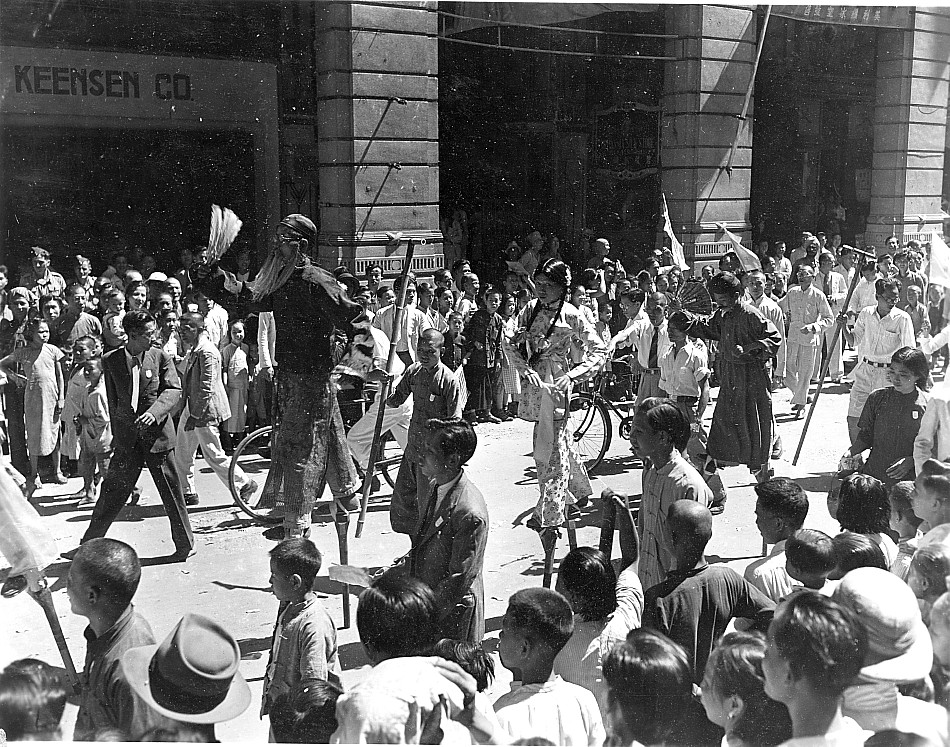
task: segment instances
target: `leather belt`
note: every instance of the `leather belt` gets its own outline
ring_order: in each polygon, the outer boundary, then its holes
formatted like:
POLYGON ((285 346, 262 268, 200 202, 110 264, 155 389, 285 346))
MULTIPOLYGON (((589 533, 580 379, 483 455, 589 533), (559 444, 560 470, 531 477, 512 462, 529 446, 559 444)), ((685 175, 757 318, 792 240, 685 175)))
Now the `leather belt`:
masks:
POLYGON ((888 363, 881 363, 865 359, 865 362, 869 365, 876 368, 888 368, 890 364, 888 363))

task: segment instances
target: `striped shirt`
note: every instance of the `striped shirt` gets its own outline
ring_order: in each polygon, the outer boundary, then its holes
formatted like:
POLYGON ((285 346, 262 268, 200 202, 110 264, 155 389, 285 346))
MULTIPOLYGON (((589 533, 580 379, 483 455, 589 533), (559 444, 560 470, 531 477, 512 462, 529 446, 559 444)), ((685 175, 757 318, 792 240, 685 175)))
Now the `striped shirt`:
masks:
POLYGON ((607 708, 607 686, 603 678, 602 665, 603 659, 616 643, 623 642, 630 631, 640 627, 644 601, 644 592, 633 564, 619 574, 616 584, 617 607, 605 620, 586 621, 579 615, 574 615, 574 632, 567 643, 554 660, 553 673, 561 676, 564 680, 582 686, 595 694, 602 715, 606 718, 607 708))

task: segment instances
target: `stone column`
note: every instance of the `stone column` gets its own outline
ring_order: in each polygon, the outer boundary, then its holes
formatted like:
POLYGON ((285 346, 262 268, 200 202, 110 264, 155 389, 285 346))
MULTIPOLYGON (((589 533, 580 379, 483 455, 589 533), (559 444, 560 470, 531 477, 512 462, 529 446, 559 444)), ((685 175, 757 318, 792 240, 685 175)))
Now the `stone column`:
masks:
POLYGON ((752 103, 740 128, 738 119, 751 79, 757 35, 754 6, 675 5, 666 8, 666 33, 682 35, 668 45, 669 53, 679 59, 666 64, 662 108, 661 147, 661 184, 666 197, 675 233, 683 244, 688 259, 716 259, 730 246, 721 241, 717 221, 748 240, 750 227, 748 222, 752 155, 752 103), (737 136, 738 144, 730 169, 726 168, 737 136))
POLYGON ((891 29, 879 31, 870 212, 864 242, 881 250, 887 237, 893 234, 909 238, 937 230, 942 233, 941 199, 948 110, 947 50, 950 46, 950 11, 943 8, 912 8, 913 28, 905 30, 891 29))
POLYGON ((370 261, 380 263, 388 276, 400 271, 407 238, 425 239, 426 244, 417 247, 414 268, 422 274, 442 266, 441 234, 439 228, 438 133, 438 26, 435 2, 361 3, 319 2, 316 23, 317 84, 317 130, 320 192, 319 199, 320 223, 319 256, 325 267, 347 264, 358 277, 370 261), (401 248, 391 243, 388 233, 403 233, 401 248))

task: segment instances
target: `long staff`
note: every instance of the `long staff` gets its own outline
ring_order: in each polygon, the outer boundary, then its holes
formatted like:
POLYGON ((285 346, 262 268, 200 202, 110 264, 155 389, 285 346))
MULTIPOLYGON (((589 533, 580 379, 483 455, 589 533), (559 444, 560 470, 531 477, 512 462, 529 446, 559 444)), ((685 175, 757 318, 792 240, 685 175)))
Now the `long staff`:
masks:
MULTIPOLYGON (((817 388, 805 421, 799 442, 791 464, 797 465, 808 429, 820 395, 831 361, 831 352, 839 342, 846 321, 839 319, 836 323, 836 328, 828 353, 822 366, 817 388)), ((856 268, 843 308, 846 312, 861 276, 861 270, 867 261, 876 259, 875 255, 860 249, 854 249, 855 253, 861 255, 861 261, 856 268)))
POLYGON ((406 279, 410 270, 416 243, 425 244, 425 239, 409 239, 403 269, 399 276, 401 284, 395 312, 386 369, 388 375, 381 384, 377 396, 378 410, 369 462, 366 471, 360 510, 355 536, 360 539, 365 522, 374 474, 381 449, 381 435, 386 403, 390 393, 395 357, 404 314, 407 285, 406 279))
POLYGON ((59 621, 47 580, 42 571, 31 569, 25 573, 32 596, 38 603, 43 610, 66 670, 67 676, 74 691, 78 693, 80 688, 80 681, 59 621))

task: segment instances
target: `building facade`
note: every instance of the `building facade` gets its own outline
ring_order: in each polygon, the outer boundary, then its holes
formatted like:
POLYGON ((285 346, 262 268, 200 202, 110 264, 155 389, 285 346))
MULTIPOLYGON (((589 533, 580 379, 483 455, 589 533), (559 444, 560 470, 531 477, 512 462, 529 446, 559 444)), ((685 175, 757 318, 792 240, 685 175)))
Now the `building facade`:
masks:
POLYGON ((407 238, 417 240, 415 268, 423 274, 464 255, 491 264, 508 243, 535 229, 560 236, 564 251, 580 256, 585 238, 603 234, 631 267, 659 243, 660 196, 665 195, 675 232, 692 258, 702 262, 722 253, 721 225, 748 240, 795 238, 802 229, 840 233, 845 242, 881 246, 887 235, 918 236, 942 229, 945 212, 950 11, 940 8, 830 6, 646 5, 393 2, 231 2, 220 0, 7 0, 0 32, 0 249, 3 261, 16 264, 33 243, 48 246, 61 266, 71 254, 91 255, 98 270, 116 248, 137 248, 172 266, 181 248, 203 243, 211 202, 231 206, 246 223, 240 238, 260 256, 281 213, 304 212, 319 224, 319 256, 326 265, 347 264, 359 275, 371 261, 398 272, 407 238))

